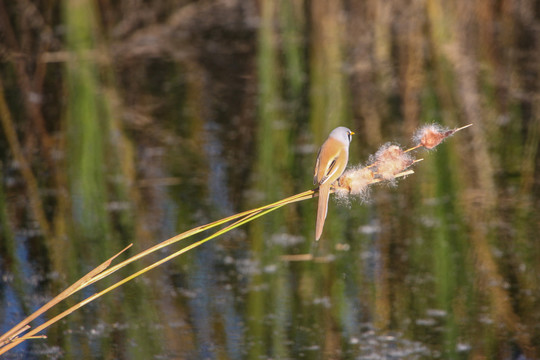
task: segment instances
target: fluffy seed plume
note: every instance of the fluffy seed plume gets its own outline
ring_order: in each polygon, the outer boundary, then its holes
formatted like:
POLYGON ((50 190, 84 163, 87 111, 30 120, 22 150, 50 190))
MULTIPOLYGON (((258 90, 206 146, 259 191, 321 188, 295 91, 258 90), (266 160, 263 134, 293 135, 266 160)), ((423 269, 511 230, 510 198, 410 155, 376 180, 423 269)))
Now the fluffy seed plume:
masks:
POLYGON ((438 145, 448 137, 452 135, 458 131, 468 127, 473 124, 469 124, 460 128, 455 129, 451 129, 445 128, 437 124, 432 124, 424 126, 417 130, 413 138, 418 147, 422 146, 428 149, 432 149, 438 145))
POLYGON ((374 164, 376 176, 378 176, 386 180, 392 180, 395 176, 397 174, 401 172, 411 165, 414 161, 414 159, 410 153, 405 153, 399 146, 388 143, 380 148, 375 155, 375 160, 374 164))
POLYGON ((358 195, 362 198, 366 193, 369 185, 373 182, 374 178, 374 174, 372 170, 368 167, 356 167, 348 170, 341 176, 338 183, 339 187, 335 190, 338 196, 354 195, 358 195))

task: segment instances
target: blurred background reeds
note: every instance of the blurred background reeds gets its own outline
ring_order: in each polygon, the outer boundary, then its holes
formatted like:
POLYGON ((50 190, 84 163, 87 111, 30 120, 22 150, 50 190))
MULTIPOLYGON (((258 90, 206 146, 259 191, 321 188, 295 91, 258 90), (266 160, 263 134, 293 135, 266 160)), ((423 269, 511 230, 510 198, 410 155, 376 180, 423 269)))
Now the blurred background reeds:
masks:
POLYGON ((435 122, 451 128, 475 124, 423 156, 414 173, 393 186, 372 186, 368 201, 350 200, 332 201, 320 248, 328 262, 287 262, 281 256, 307 253, 313 240, 316 200, 287 206, 184 255, 104 297, 47 330, 48 339, 28 341, 5 356, 15 359, 283 358, 528 359, 540 358, 540 152, 540 9, 536 1, 433 0, 413 1, 275 0, 144 0, 0 1, 0 313, 0 334, 129 243, 133 254, 185 230, 310 189, 317 149, 334 127, 343 125, 355 130, 349 164, 363 164, 386 141, 409 146, 416 128, 435 122))

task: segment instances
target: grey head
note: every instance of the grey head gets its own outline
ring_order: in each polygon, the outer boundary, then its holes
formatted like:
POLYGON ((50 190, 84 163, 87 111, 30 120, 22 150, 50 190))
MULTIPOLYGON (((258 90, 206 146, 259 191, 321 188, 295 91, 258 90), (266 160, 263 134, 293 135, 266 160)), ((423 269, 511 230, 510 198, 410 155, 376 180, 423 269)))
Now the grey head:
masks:
POLYGON ((352 135, 355 134, 355 133, 346 127, 341 126, 336 128, 330 133, 329 137, 333 138, 339 141, 348 146, 350 143, 352 139, 352 135))

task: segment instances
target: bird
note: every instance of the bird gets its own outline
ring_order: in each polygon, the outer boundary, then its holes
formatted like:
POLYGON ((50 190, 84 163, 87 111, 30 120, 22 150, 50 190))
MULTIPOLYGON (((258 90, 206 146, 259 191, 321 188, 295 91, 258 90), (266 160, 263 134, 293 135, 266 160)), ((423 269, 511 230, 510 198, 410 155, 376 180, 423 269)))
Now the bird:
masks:
POLYGON ((346 127, 340 126, 331 131, 331 132, 319 150, 315 166, 314 177, 314 185, 318 185, 319 194, 316 223, 315 241, 318 241, 321 237, 325 220, 327 215, 330 190, 333 183, 343 174, 348 162, 349 147, 352 137, 355 133, 346 127))

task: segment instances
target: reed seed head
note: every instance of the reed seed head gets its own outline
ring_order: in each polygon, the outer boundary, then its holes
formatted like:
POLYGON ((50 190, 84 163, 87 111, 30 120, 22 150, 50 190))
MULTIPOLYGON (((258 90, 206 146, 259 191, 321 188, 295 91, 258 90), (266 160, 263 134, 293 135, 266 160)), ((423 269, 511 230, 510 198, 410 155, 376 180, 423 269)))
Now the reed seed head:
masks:
POLYGON ((359 195, 362 197, 367 193, 368 187, 372 182, 374 178, 373 171, 368 167, 363 167, 359 166, 350 169, 345 172, 340 178, 338 183, 339 187, 336 188, 336 192, 338 196, 359 195))
POLYGON ((450 136, 454 134, 456 130, 450 130, 441 126, 437 124, 430 124, 422 127, 418 129, 413 138, 413 139, 417 145, 421 145, 427 149, 432 149, 437 146, 445 139, 450 136))
POLYGON ((399 146, 388 143, 380 148, 375 155, 375 160, 374 164, 376 176, 383 178, 385 180, 390 180, 394 179, 395 175, 401 172, 412 164, 414 160, 411 154, 403 151, 399 146))

